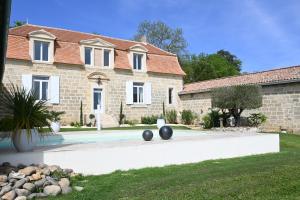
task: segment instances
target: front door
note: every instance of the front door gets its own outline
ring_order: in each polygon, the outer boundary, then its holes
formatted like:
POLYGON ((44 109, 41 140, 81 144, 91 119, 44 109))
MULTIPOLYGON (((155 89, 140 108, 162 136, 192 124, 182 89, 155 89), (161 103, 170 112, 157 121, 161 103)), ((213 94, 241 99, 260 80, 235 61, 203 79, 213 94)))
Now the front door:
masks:
POLYGON ((95 113, 97 110, 97 105, 100 105, 100 112, 103 113, 103 93, 101 88, 94 88, 93 91, 93 109, 95 113))

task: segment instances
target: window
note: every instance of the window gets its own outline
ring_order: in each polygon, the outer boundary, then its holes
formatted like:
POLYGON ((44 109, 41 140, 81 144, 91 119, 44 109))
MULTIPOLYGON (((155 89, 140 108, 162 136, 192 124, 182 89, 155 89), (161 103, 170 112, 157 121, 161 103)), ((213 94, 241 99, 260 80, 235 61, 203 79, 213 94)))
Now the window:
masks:
POLYGON ((33 84, 32 82, 33 87, 33 91, 35 95, 37 100, 48 100, 48 92, 49 78, 47 77, 33 77, 33 84))
POLYGON ((49 59, 49 42, 37 41, 35 39, 34 44, 34 60, 41 61, 48 61, 49 59))
POLYGON ((134 53, 133 56, 133 69, 136 70, 141 70, 142 68, 142 56, 143 56, 142 54, 138 54, 134 53))
POLYGON ((169 88, 168 91, 168 102, 169 104, 173 104, 173 88, 169 88))
POLYGON ((94 102, 93 104, 94 110, 97 110, 97 106, 98 104, 100 105, 100 109, 101 109, 101 105, 102 93, 102 89, 96 88, 94 88, 93 95, 94 102))
POLYGON ((133 83, 133 103, 135 103, 140 104, 144 102, 143 96, 144 92, 144 84, 142 83, 133 83))
POLYGON ((85 64, 88 65, 92 65, 92 48, 86 47, 85 48, 85 64))
POLYGON ((104 65, 105 67, 109 67, 110 63, 109 65, 110 50, 104 50, 104 65))

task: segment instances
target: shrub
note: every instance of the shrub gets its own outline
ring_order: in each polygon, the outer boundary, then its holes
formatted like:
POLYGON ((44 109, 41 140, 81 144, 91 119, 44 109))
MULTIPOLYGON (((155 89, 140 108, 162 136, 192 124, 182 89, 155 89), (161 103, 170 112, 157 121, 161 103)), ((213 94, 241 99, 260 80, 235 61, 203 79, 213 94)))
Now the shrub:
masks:
POLYGON ((61 120, 60 116, 66 113, 64 111, 58 112, 54 111, 50 111, 49 113, 50 117, 50 120, 56 122, 60 121, 61 120))
POLYGON ((195 117, 194 113, 190 110, 183 110, 181 114, 182 122, 182 123, 187 125, 191 125, 196 117, 195 117))
POLYGON ((144 124, 156 124, 158 117, 157 115, 150 115, 152 116, 147 116, 141 117, 141 123, 144 124))
POLYGON ((138 122, 137 120, 125 120, 125 124, 128 124, 132 126, 136 125, 138 122))
POLYGON ((174 109, 167 111, 166 114, 166 118, 168 123, 175 124, 177 123, 177 111, 174 109))
POLYGON ((267 117, 262 113, 252 113, 248 118, 248 123, 249 121, 250 126, 254 126, 256 127, 264 123, 265 121, 266 123, 267 117))
POLYGON ((80 128, 81 126, 79 122, 71 122, 70 125, 77 128, 80 128))
POLYGON ((207 129, 211 129, 213 126, 211 116, 209 114, 205 114, 207 115, 204 115, 202 119, 203 121, 203 128, 207 129))
POLYGON ((219 113, 219 110, 215 110, 213 109, 202 118, 203 122, 203 128, 208 129, 212 128, 213 127, 220 127, 220 117, 223 115, 219 113))

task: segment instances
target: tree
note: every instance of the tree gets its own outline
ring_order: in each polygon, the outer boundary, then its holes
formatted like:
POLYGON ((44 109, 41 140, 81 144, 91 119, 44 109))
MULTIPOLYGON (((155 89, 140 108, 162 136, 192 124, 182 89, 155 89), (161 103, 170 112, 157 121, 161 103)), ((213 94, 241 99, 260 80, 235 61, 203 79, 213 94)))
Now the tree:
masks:
POLYGON ((160 21, 153 22, 149 21, 144 21, 139 24, 136 35, 134 36, 134 40, 139 41, 141 41, 141 38, 145 36, 147 40, 147 42, 166 51, 179 55, 184 53, 185 52, 186 52, 187 43, 183 36, 183 31, 181 28, 177 28, 173 29, 166 24, 160 21))
POLYGON ((24 21, 17 20, 15 21, 14 21, 13 25, 9 28, 13 28, 24 25, 25 24, 27 23, 24 21))
POLYGON ((231 64, 228 60, 221 56, 217 54, 205 54, 201 54, 182 57, 179 59, 180 63, 183 68, 183 69, 187 75, 184 78, 185 83, 187 83, 212 79, 218 78, 235 75, 238 75, 239 73, 235 67, 235 66, 231 64))
POLYGON ((235 125, 238 126, 240 125, 240 117, 242 113, 245 109, 254 109, 258 108, 262 106, 262 99, 261 86, 257 85, 239 85, 235 86, 218 88, 212 90, 212 106, 220 109, 229 116, 232 115, 235 119, 235 125), (225 112, 227 109, 227 113, 225 112))
POLYGON ((234 66, 235 66, 236 70, 240 72, 241 70, 242 61, 236 57, 236 56, 232 54, 228 51, 221 49, 223 50, 220 50, 216 53, 219 55, 226 59, 226 60, 234 66))

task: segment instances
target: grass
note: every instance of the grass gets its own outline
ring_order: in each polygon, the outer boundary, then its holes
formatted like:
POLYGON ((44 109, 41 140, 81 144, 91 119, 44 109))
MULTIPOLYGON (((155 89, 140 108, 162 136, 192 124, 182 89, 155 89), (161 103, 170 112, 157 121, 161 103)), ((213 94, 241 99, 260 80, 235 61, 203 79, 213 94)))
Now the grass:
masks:
POLYGON ((78 199, 86 200, 99 199, 113 199, 132 200, 143 199, 147 200, 152 199, 166 200, 189 199, 205 199, 218 200, 245 199, 249 200, 254 199, 268 200, 300 199, 300 136, 292 135, 281 135, 281 153, 269 154, 230 159, 206 161, 201 163, 169 166, 161 168, 149 168, 138 170, 122 171, 118 171, 108 175, 82 177, 82 179, 74 180, 73 185, 85 186, 83 192, 73 192, 70 194, 49 199, 65 200, 78 199))
MULTIPOLYGON (((139 126, 121 127, 103 128, 101 129, 104 130, 139 130, 144 129, 157 129, 156 125, 151 125, 147 126, 139 126)), ((72 127, 70 128, 61 128, 60 132, 64 132, 81 131, 95 131, 98 129, 94 128, 80 128, 72 127)), ((177 129, 184 130, 191 129, 185 126, 170 126, 174 129, 177 129)))

